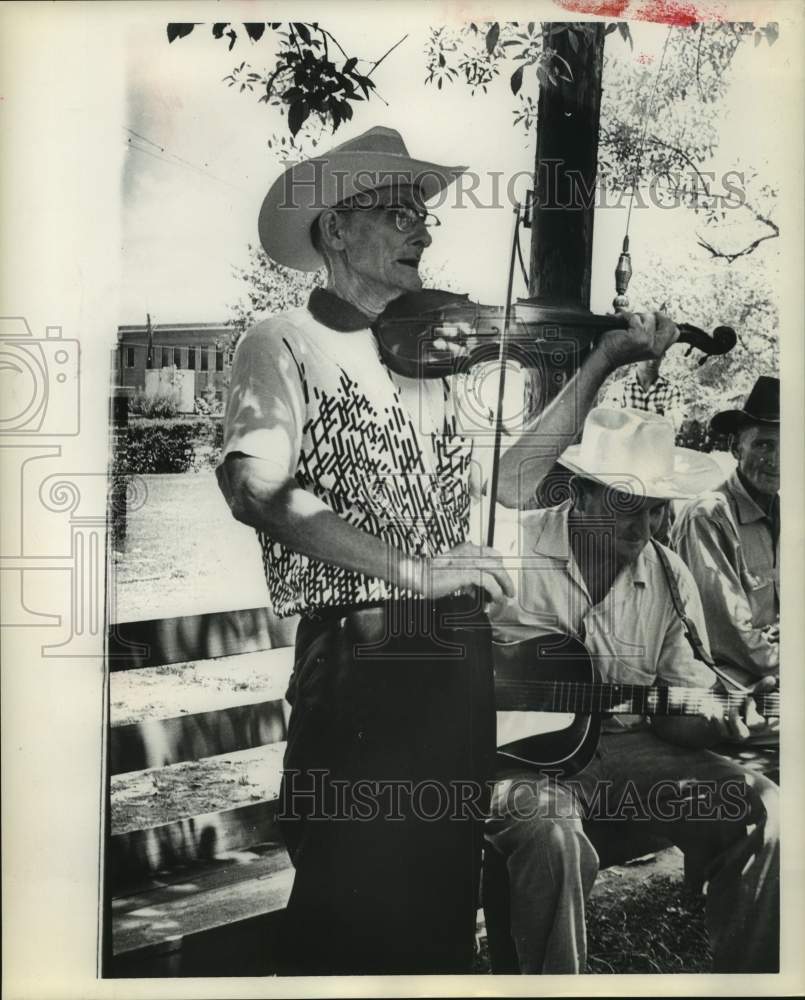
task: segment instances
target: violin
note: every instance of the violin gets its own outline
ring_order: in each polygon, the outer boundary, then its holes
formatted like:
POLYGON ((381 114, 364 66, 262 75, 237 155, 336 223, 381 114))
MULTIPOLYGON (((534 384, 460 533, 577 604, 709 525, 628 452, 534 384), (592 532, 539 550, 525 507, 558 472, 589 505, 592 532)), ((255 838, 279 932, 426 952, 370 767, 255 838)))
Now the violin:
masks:
MULTIPOLYGON (((373 326, 382 359, 388 368, 405 377, 421 379, 441 378, 461 372, 480 362, 497 360, 506 325, 506 309, 475 303, 467 295, 440 290, 424 289, 416 292, 407 293, 392 301, 373 326), (450 342, 461 347, 459 354, 436 344, 449 330, 450 342)), ((534 299, 520 299, 513 305, 506 354, 529 368, 542 366, 546 354, 552 354, 569 338, 576 351, 591 347, 597 336, 608 330, 628 328, 629 316, 623 313, 597 315, 582 309, 547 306, 534 299)), ((717 326, 712 334, 688 323, 679 323, 679 342, 702 352, 701 365, 710 356, 727 354, 737 343, 736 331, 727 326, 717 326)))

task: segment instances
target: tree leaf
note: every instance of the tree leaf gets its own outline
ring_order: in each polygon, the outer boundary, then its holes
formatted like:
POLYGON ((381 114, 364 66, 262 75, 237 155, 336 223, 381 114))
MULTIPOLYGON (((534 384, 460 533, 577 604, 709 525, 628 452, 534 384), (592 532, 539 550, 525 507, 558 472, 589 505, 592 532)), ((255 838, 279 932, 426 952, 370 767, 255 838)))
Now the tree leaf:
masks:
POLYGON ((516 95, 521 89, 523 80, 524 66, 520 66, 511 76, 510 83, 512 93, 516 95))
POLYGON ((249 38, 253 41, 259 41, 265 31, 266 24, 262 22, 249 22, 244 24, 244 28, 246 31, 249 38))
POLYGON ((185 37, 193 31, 197 23, 178 23, 174 22, 167 25, 167 35, 169 43, 172 43, 175 39, 185 37))
POLYGON ((344 64, 343 69, 343 74, 350 74, 354 70, 356 66, 358 61, 356 57, 352 57, 344 64))
POLYGON ((310 33, 306 25, 300 22, 294 22, 293 27, 304 43, 309 45, 311 38, 310 33))
POLYGON ((568 40, 571 47, 574 53, 577 53, 579 49, 579 41, 578 37, 576 33, 572 28, 568 32, 568 40))
POLYGON ((618 30, 624 40, 628 42, 632 51, 634 47, 633 41, 628 23, 626 22, 618 22, 618 30))
POLYGON ((288 126, 292 135, 295 136, 309 116, 310 112, 309 104, 303 99, 291 104, 288 114, 288 126))
POLYGON ((231 29, 226 33, 230 40, 228 46, 228 50, 231 51, 235 44, 237 37, 237 35, 234 29, 231 29))
POLYGON ((212 34, 214 38, 218 39, 222 38, 224 31, 228 27, 229 22, 218 22, 213 24, 212 30, 212 34))
POLYGON ((493 53, 498 41, 500 33, 500 26, 498 22, 495 22, 490 28, 486 36, 486 47, 487 51, 490 55, 493 53))
POLYGON ((769 46, 773 45, 777 40, 779 36, 779 26, 777 22, 770 22, 766 28, 766 36, 769 46))

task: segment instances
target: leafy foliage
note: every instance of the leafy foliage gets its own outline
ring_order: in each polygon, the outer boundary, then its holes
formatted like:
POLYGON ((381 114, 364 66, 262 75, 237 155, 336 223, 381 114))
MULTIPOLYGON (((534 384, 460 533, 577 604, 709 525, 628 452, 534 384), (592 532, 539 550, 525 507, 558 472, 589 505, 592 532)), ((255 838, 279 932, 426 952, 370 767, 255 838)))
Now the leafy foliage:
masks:
MULTIPOLYGON (((605 54, 598 156, 599 180, 611 191, 624 195, 637 185, 636 197, 640 199, 640 185, 652 187, 652 195, 664 204, 685 205, 701 215, 707 227, 723 223, 731 209, 742 208, 744 220, 755 220, 744 241, 725 249, 698 235, 698 244, 712 256, 730 261, 754 252, 763 242, 779 236, 779 228, 771 218, 769 191, 748 189, 742 204, 729 203, 730 193, 712 182, 703 169, 717 148, 721 102, 730 83, 730 68, 740 45, 748 39, 773 45, 779 35, 776 23, 759 26, 749 22, 721 22, 670 30, 662 66, 638 59, 622 60, 605 54)), ((426 83, 441 88, 457 81, 469 86, 473 94, 510 68, 510 87, 516 99, 512 123, 530 135, 537 124, 536 82, 542 87, 573 81, 573 66, 555 50, 561 35, 574 55, 593 42, 594 25, 582 22, 534 24, 489 22, 484 25, 469 24, 459 28, 432 27, 426 49, 426 83)), ((606 26, 605 35, 616 33, 632 48, 633 40, 627 23, 614 22, 606 26)))
MULTIPOLYGON (((275 61, 271 70, 257 72, 244 60, 222 79, 240 92, 260 93, 259 101, 286 112, 288 131, 295 137, 311 116, 334 133, 342 123, 353 118, 353 102, 368 100, 376 87, 370 76, 385 56, 374 62, 367 74, 359 71, 358 64, 366 61, 347 54, 332 34, 317 23, 295 22, 251 22, 241 25, 252 44, 265 38, 267 28, 276 42, 275 61)), ((227 39, 230 52, 234 48, 239 36, 237 27, 228 22, 217 22, 210 28, 215 39, 227 39)), ((167 27, 168 42, 188 36, 196 25, 171 23, 167 27)))
POLYGON ((179 391, 165 387, 160 387, 155 393, 146 394, 144 390, 138 390, 129 401, 129 414, 149 418, 166 418, 173 417, 178 414, 181 401, 179 391))
POLYGON ((236 276, 242 280, 245 286, 245 297, 232 305, 230 324, 233 330, 231 345, 232 350, 242 334, 253 325, 259 317, 283 312, 305 305, 313 287, 324 284, 325 273, 323 269, 316 272, 303 272, 284 267, 272 260, 261 248, 248 244, 249 260, 245 267, 235 269, 236 276))
MULTIPOLYGON (((532 21, 523 27, 517 22, 492 22, 482 26, 472 23, 456 28, 439 27, 431 29, 426 49, 426 84, 436 84, 438 90, 458 80, 470 86, 473 93, 480 89, 485 93, 492 80, 500 74, 503 63, 508 59, 519 64, 511 74, 510 83, 513 94, 518 94, 522 86, 526 69, 533 66, 536 77, 544 85, 556 83, 560 80, 572 81, 572 68, 545 40, 542 26, 532 21)), ((576 48, 581 44, 575 36, 586 37, 581 25, 579 31, 571 30, 576 48)), ((568 26, 557 26, 556 33, 569 30, 568 26)), ((548 43, 552 36, 548 33, 548 43)))
MULTIPOLYGON (((689 358, 681 347, 672 347, 662 365, 662 374, 680 387, 688 416, 707 420, 714 412, 745 397, 760 374, 777 374, 779 367, 779 316, 774 294, 766 269, 754 267, 749 259, 732 265, 719 261, 711 264, 691 258, 684 266, 670 265, 660 254, 648 254, 645 263, 634 276, 629 294, 633 309, 664 301, 668 315, 683 318, 710 332, 718 325, 730 325, 737 331, 738 343, 727 355, 710 359, 699 367, 695 351, 689 358)), ((619 384, 631 373, 619 371, 617 379, 607 386, 606 395, 619 395, 619 384)))
POLYGON ((131 420, 128 429, 127 454, 127 469, 132 474, 169 473, 181 473, 190 470, 193 460, 195 425, 187 420, 157 419, 131 420))
POLYGON ((196 418, 163 418, 148 419, 137 418, 130 421, 127 430, 126 470, 128 474, 136 475, 157 474, 173 474, 199 470, 215 462, 223 446, 223 424, 221 420, 196 418))

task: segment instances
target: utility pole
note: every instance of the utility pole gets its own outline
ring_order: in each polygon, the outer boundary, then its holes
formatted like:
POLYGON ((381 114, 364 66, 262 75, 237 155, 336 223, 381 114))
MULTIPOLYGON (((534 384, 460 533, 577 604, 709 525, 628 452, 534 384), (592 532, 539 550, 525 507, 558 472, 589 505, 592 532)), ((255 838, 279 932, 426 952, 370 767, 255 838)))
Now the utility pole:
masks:
POLYGON ((153 337, 150 313, 147 313, 147 348, 146 369, 151 369, 153 366, 153 337))
POLYGON ((572 68, 572 81, 560 80, 539 87, 534 211, 530 262, 529 294, 547 305, 589 308, 595 192, 601 97, 605 23, 585 23, 583 32, 577 23, 548 22, 543 25, 544 48, 551 49, 572 68))
MULTIPOLYGON (((525 389, 524 410, 527 416, 541 411, 567 382, 589 348, 590 338, 583 325, 573 325, 573 312, 581 319, 589 313, 596 181, 605 29, 605 24, 548 22, 543 24, 543 44, 571 67, 572 79, 541 84, 539 93, 529 283, 529 294, 542 306, 566 309, 569 320, 550 332, 556 339, 556 350, 543 352, 542 372, 531 368, 525 389)), ((569 494, 569 474, 557 464, 539 487, 536 500, 538 506, 550 506, 569 494)))

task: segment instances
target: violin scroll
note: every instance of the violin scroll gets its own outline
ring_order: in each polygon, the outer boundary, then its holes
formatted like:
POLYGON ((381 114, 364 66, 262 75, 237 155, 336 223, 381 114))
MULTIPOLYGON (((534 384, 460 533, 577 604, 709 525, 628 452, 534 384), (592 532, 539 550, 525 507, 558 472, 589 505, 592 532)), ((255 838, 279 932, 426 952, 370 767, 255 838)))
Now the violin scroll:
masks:
POLYGON ((704 330, 687 323, 680 323, 678 327, 680 334, 678 342, 688 344, 689 348, 686 357, 695 348, 702 352, 702 356, 699 360, 699 365, 704 364, 708 357, 726 354, 737 345, 737 335, 733 328, 726 326, 719 326, 715 328, 712 335, 707 334, 704 330))

